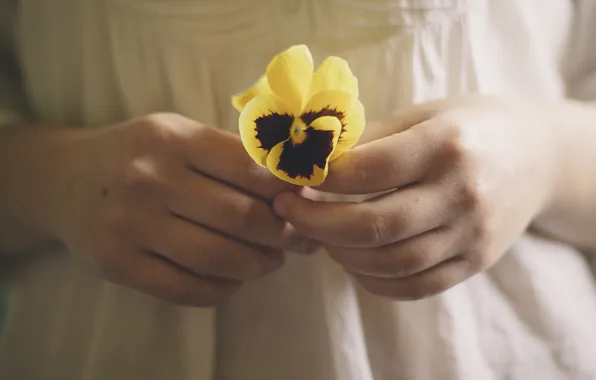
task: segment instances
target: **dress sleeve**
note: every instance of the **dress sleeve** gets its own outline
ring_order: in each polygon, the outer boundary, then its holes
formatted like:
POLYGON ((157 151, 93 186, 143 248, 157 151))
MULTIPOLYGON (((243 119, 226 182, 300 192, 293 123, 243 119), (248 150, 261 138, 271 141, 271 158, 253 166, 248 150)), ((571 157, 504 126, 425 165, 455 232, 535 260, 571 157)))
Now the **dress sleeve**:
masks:
POLYGON ((14 0, 0 0, 0 127, 8 125, 21 124, 26 120, 29 114, 26 99, 20 84, 19 70, 15 52, 15 23, 17 2, 14 0))
POLYGON ((596 102, 596 1, 592 0, 575 0, 574 5, 575 9, 572 27, 569 36, 569 50, 565 57, 563 64, 566 80, 568 97, 578 100, 596 102))

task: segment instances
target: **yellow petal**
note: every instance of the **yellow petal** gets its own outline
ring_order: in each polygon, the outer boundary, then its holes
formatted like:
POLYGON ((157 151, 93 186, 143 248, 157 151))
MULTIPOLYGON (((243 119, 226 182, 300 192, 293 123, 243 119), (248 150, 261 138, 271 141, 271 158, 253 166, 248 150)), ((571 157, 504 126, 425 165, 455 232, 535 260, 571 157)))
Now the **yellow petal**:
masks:
POLYGON ((317 119, 305 130, 306 138, 301 144, 295 144, 290 140, 277 144, 270 152, 267 158, 267 166, 274 175, 285 181, 296 185, 307 186, 317 186, 323 183, 328 173, 328 163, 337 143, 341 129, 341 124, 337 118, 328 116, 317 119))
POLYGON ((289 139, 290 131, 294 118, 290 112, 290 108, 284 100, 274 95, 258 95, 249 102, 242 111, 239 118, 239 133, 244 146, 250 157, 259 165, 266 167, 266 158, 272 148, 278 144, 289 139))
POLYGON ((266 73, 270 88, 275 94, 288 102, 294 114, 298 114, 302 108, 308 95, 312 80, 313 68, 313 64, 312 57, 308 48, 304 45, 296 45, 277 55, 268 66, 266 73))
POLYGON ((358 99, 354 99, 345 117, 342 122, 343 128, 337 146, 330 159, 332 161, 353 147, 359 140, 364 130, 365 124, 366 124, 364 107, 358 99))
POLYGON ((317 70, 314 75, 310 93, 312 96, 322 91, 333 90, 345 91, 352 95, 352 97, 357 98, 358 96, 358 83, 357 79, 352 73, 346 61, 338 57, 331 56, 324 61, 317 70))
POLYGON ((302 114, 302 118, 306 123, 307 125, 319 117, 326 116, 335 116, 342 120, 346 115, 354 99, 348 92, 333 90, 328 91, 320 92, 312 97, 304 108, 302 114))
POLYGON ((331 158, 333 160, 355 145, 363 131, 365 123, 365 115, 364 110, 360 102, 345 91, 323 91, 312 97, 301 116, 301 119, 308 125, 318 118, 324 116, 334 116, 338 118, 342 125, 342 131, 336 148, 331 158))
POLYGON ((266 75, 263 75, 255 84, 243 92, 235 95, 232 98, 232 104, 237 111, 241 112, 249 101, 250 101, 255 97, 259 95, 272 94, 272 92, 269 86, 266 75))

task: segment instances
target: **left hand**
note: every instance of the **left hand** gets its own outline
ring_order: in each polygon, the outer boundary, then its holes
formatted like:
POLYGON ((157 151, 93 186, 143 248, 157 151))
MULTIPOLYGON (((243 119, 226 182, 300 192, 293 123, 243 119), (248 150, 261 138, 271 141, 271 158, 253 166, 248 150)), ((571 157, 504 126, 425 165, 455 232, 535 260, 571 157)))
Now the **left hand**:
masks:
POLYGON ((551 199, 558 164, 556 128, 550 120, 548 106, 482 96, 429 103, 398 113, 386 127, 370 131, 369 140, 332 162, 328 178, 318 190, 342 194, 367 194, 386 192, 361 203, 339 203, 317 202, 287 192, 278 196, 274 205, 276 212, 286 219, 302 234, 323 243, 331 256, 372 293, 397 299, 419 299, 444 291, 474 274, 491 266, 524 231, 551 199))

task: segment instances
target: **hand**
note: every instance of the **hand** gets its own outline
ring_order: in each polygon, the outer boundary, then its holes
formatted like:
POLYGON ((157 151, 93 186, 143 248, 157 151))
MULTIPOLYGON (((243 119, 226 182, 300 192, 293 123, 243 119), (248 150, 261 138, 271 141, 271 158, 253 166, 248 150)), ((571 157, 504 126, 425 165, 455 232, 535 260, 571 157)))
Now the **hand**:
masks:
POLYGON ((202 306, 213 306, 227 299, 245 281, 260 277, 278 268, 283 262, 282 250, 307 248, 310 243, 273 212, 271 205, 273 197, 283 191, 293 191, 293 187, 277 179, 265 170, 255 165, 245 152, 238 137, 203 125, 175 114, 157 114, 105 129, 85 133, 74 145, 73 161, 78 163, 70 179, 70 185, 60 203, 65 206, 57 227, 58 234, 72 253, 87 260, 108 279, 175 303, 202 306))
POLYGON ((274 204, 275 211, 290 222, 301 233, 324 244, 330 255, 372 293, 397 299, 417 299, 442 292, 494 263, 519 236, 550 200, 557 164, 556 133, 546 110, 537 105, 485 97, 430 103, 399 113, 387 128, 371 131, 375 136, 332 163, 328 178, 319 190, 344 194, 359 194, 384 193, 361 203, 333 203, 319 202, 292 194, 280 194, 274 204))

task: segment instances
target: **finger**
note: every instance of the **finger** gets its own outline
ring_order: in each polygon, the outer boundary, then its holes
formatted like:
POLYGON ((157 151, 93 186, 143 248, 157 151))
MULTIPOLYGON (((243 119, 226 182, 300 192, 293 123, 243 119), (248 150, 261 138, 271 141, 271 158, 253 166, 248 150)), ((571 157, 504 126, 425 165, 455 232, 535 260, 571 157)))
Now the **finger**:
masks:
POLYGON ((390 279, 374 277, 360 274, 354 274, 354 276, 367 291, 373 294, 384 297, 400 300, 417 300, 429 297, 445 291, 456 285, 471 276, 474 272, 471 265, 459 257, 455 257, 438 265, 426 270, 404 278, 390 279))
POLYGON ((377 247, 400 241, 436 228, 457 217, 461 212, 458 199, 445 192, 439 185, 427 184, 416 187, 410 187, 358 203, 326 202, 315 202, 290 193, 281 194, 274 202, 274 210, 289 222, 303 235, 326 245, 345 247, 377 247))
POLYGON ((418 235, 400 242, 373 249, 364 249, 333 247, 326 248, 330 257, 342 265, 347 272, 381 278, 402 278, 416 274, 437 265, 453 256, 456 251, 458 236, 452 230, 437 229, 418 235))
POLYGON ((434 114, 434 109, 426 104, 423 106, 416 106, 401 108, 389 117, 383 120, 368 122, 364 130, 362 135, 358 141, 357 145, 363 145, 390 135, 402 132, 410 128, 431 118, 434 114))
POLYGON ((459 106, 467 104, 471 104, 478 98, 475 94, 451 99, 439 99, 422 103, 399 107, 395 112, 385 119, 368 123, 358 143, 360 145, 385 137, 389 135, 402 132, 410 128, 433 118, 442 113, 459 106))
POLYGON ((148 235, 146 249, 156 253, 199 275, 231 279, 246 280, 258 278, 280 267, 283 262, 283 256, 279 251, 262 249, 258 250, 225 237, 179 218, 172 216, 162 223, 156 224, 148 235))
POLYGON ((443 139, 446 133, 435 127, 435 122, 431 120, 415 126, 400 133, 394 134, 356 147, 330 163, 328 175, 323 184, 316 188, 322 191, 344 194, 368 194, 401 187, 415 183, 426 177, 442 152, 443 139))
POLYGON ((111 281, 127 286, 165 301, 181 305, 200 307, 213 307, 230 298, 241 287, 241 282, 232 280, 210 279, 202 277, 153 254, 141 252, 131 257, 129 262, 121 267, 119 274, 112 276, 111 281))
POLYGON ((167 201, 170 212, 219 232, 240 241, 252 243, 273 248, 300 251, 305 248, 316 244, 303 237, 289 224, 274 213, 272 207, 260 198, 256 198, 237 189, 190 171, 186 171, 179 176, 177 185, 169 196, 167 201))
POLYGON ((189 162, 189 166, 194 170, 232 185, 257 196, 270 200, 276 195, 284 191, 296 191, 297 187, 281 180, 270 173, 268 169, 258 166, 249 156, 243 146, 240 138, 236 135, 212 128, 204 127, 194 136, 188 140, 186 155, 189 162))

